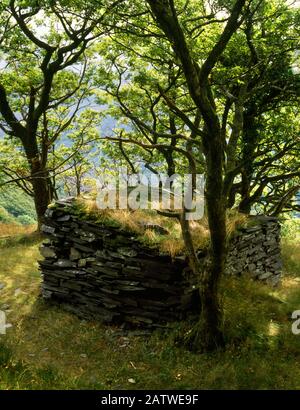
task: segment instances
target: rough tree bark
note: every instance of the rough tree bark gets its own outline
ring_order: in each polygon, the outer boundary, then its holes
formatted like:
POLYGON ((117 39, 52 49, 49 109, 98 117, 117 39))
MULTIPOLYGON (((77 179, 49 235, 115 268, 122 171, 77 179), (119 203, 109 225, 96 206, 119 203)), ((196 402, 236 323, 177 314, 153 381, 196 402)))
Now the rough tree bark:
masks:
POLYGON ((258 131, 258 125, 255 120, 255 113, 254 108, 251 107, 244 115, 244 124, 242 136, 243 149, 242 150, 242 160, 243 166, 241 174, 242 177, 241 182, 241 200, 239 206, 239 211, 246 214, 250 213, 252 202, 251 204, 250 193, 251 189, 250 185, 252 178, 254 170, 253 158, 255 149, 257 145, 258 131))
MULTIPOLYGON (((44 215, 46 211, 48 206, 51 202, 53 198, 53 191, 50 180, 48 171, 42 162, 40 158, 39 153, 34 144, 28 144, 30 145, 24 144, 27 160, 30 168, 31 184, 32 184, 33 196, 37 218, 38 226, 38 230, 40 230, 41 225, 43 222, 44 215)), ((35 137, 30 140, 35 142, 35 137)))

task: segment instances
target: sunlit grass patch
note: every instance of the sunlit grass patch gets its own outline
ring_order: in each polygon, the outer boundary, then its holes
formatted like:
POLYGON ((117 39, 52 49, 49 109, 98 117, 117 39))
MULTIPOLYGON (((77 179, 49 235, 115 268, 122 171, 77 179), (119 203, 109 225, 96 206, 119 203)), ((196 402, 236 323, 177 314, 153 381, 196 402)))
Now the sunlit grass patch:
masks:
POLYGON ((285 238, 282 242, 282 251, 284 266, 284 271, 290 275, 296 276, 300 278, 300 241, 294 241, 286 239, 285 238))
POLYGON ((26 234, 30 234, 36 230, 36 224, 28 225, 13 224, 9 223, 4 223, 0 222, 0 238, 11 236, 26 234))
MULTIPOLYGON (((52 306, 41 299, 39 289, 41 280, 36 261, 40 257, 36 244, 26 244, 16 244, 12 247, 0 249, 0 282, 6 285, 0 292, 2 306, 7 305, 7 321, 12 324, 5 335, 0 335, 0 388, 5 389, 141 389, 292 389, 300 388, 300 337, 291 332, 291 312, 300 308, 300 285, 295 275, 286 274, 280 287, 272 288, 244 277, 240 278, 225 277, 222 283, 222 290, 225 314, 225 332, 227 343, 226 349, 209 354, 192 354, 177 343, 178 337, 190 327, 189 323, 175 324, 173 330, 166 332, 157 331, 147 336, 125 336, 119 333, 117 328, 90 321, 84 321, 58 307, 52 306)), ((283 247, 285 261, 296 252, 296 248, 283 247)))

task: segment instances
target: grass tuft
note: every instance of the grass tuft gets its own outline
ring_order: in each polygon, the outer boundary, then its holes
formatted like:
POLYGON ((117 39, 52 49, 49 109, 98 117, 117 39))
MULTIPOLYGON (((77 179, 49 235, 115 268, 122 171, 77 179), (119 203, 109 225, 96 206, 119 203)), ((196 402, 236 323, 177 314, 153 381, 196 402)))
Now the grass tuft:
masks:
MULTIPOLYGON (((162 253, 167 253, 173 257, 180 254, 184 254, 185 248, 182 237, 180 224, 178 220, 174 218, 170 218, 160 215, 154 210, 125 210, 99 209, 95 200, 86 198, 77 198, 76 202, 71 206, 72 211, 82 218, 96 221, 101 223, 120 227, 124 230, 136 234, 141 241, 147 245, 154 247, 158 247, 162 253), (143 226, 145 223, 156 224, 161 226, 169 231, 169 235, 162 235, 150 230, 144 230, 143 226)), ((201 220, 191 221, 190 226, 194 244, 197 249, 206 249, 209 245, 210 238, 208 220, 205 215, 201 220)), ((229 237, 234 233, 237 228, 247 224, 247 216, 234 210, 229 210, 226 218, 227 228, 227 233, 229 237)))

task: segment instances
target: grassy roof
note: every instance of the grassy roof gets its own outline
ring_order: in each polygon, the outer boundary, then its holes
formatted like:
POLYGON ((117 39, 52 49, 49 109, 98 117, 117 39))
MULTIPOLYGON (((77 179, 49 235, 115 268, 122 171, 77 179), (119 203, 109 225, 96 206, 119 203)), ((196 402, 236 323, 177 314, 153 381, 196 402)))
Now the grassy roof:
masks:
MULTIPOLYGON (((118 209, 114 210, 108 209, 103 210, 98 208, 95 200, 87 198, 81 197, 76 199, 72 207, 72 211, 76 213, 80 218, 111 226, 117 226, 126 231, 131 232, 137 236, 140 241, 148 246, 157 247, 163 253, 169 254, 173 257, 177 255, 184 254, 185 248, 181 233, 181 227, 179 222, 176 218, 172 218, 160 215, 156 210, 144 210, 140 209, 136 210, 125 209, 127 210, 118 209), (158 225, 167 230, 169 234, 161 234, 152 229, 147 229, 147 224, 158 225)), ((197 249, 205 249, 208 247, 210 238, 208 220, 205 215, 201 220, 190 221, 191 234, 197 249)), ((235 211, 229 211, 227 214, 227 233, 229 236, 236 230, 237 226, 245 225, 248 217, 235 211)))

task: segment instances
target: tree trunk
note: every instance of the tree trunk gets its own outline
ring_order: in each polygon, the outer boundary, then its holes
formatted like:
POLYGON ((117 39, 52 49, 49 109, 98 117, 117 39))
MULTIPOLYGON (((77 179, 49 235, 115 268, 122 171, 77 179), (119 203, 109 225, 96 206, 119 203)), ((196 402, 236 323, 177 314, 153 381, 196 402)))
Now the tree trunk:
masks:
MULTIPOLYGON (((214 183, 215 179, 208 175, 206 200, 207 204, 209 224, 211 233, 211 243, 209 255, 206 266, 201 267, 195 251, 189 227, 189 221, 185 221, 185 214, 182 215, 181 222, 182 233, 190 264, 190 266, 194 273, 199 279, 199 289, 201 305, 201 310, 199 320, 192 330, 185 342, 192 351, 211 351, 217 348, 224 346, 223 325, 223 313, 219 301, 219 283, 224 270, 225 257, 226 253, 226 234, 225 211, 224 201, 220 190, 222 186, 222 179, 220 184, 214 183)), ((212 169, 214 174, 216 169, 212 169)))
POLYGON ((27 133, 27 135, 22 138, 22 141, 29 166, 30 170, 30 181, 32 185, 36 213, 38 225, 38 231, 39 231, 44 219, 44 215, 53 197, 53 189, 46 166, 47 160, 45 153, 41 156, 39 151, 39 147, 37 141, 37 137, 35 132, 32 131, 27 133))
POLYGON ((212 143, 215 146, 210 148, 206 154, 207 171, 206 192, 206 199, 208 218, 210 233, 210 247, 208 260, 200 275, 200 289, 201 311, 199 322, 195 328, 193 346, 194 350, 210 351, 215 349, 224 345, 223 326, 223 312, 220 305, 219 298, 219 289, 220 279, 224 272, 226 252, 226 225, 225 200, 223 197, 223 154, 221 145, 216 138, 212 143))
MULTIPOLYGON (((210 262, 207 268, 200 276, 200 286, 202 309, 199 322, 192 340, 192 346, 197 350, 211 350, 224 344, 224 339, 222 329, 222 312, 219 306, 218 293, 220 278, 223 273, 226 253, 226 229, 223 172, 225 144, 222 136, 220 123, 212 88, 209 79, 210 74, 226 47, 232 36, 237 30, 240 24, 240 15, 245 4, 245 0, 236 0, 220 38, 215 44, 205 61, 201 67, 194 61, 192 52, 186 40, 184 32, 179 22, 176 8, 173 1, 161 0, 162 1, 147 0, 158 23, 170 42, 174 51, 181 63, 183 72, 187 82, 189 93, 194 102, 199 109, 204 121, 206 129, 205 135, 202 139, 207 168, 206 199, 211 240, 210 253, 210 262)), ((189 257, 193 259, 193 252, 188 251, 189 257)), ((198 262, 196 269, 200 268, 198 262)), ((182 229, 184 235, 186 229, 182 229)), ((185 241, 186 245, 190 241, 185 241)))
POLYGON ((32 163, 31 174, 32 179, 31 181, 33 189, 34 195, 34 200, 37 218, 38 226, 39 231, 44 219, 44 215, 46 211, 48 206, 52 199, 51 188, 49 184, 48 174, 47 170, 43 169, 39 161, 35 161, 32 163))

